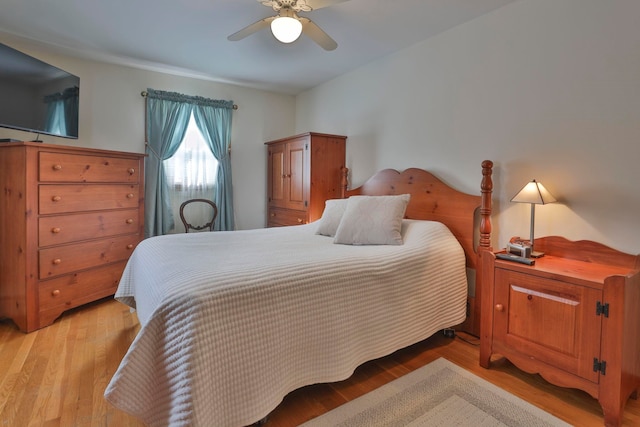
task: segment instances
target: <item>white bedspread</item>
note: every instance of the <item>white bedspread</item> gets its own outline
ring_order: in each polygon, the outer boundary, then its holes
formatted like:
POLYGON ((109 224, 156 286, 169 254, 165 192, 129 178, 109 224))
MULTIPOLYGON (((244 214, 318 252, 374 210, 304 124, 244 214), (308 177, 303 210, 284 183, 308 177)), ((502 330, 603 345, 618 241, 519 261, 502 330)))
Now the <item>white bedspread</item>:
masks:
POLYGON ((424 339, 441 329, 461 323, 465 318, 467 289, 464 254, 459 244, 445 226, 436 222, 403 220, 404 246, 353 246, 333 244, 332 238, 314 234, 316 224, 245 231, 168 235, 145 240, 136 248, 125 270, 116 295, 117 299, 137 309, 141 329, 105 391, 105 398, 117 407, 136 416, 151 426, 246 426, 264 417, 279 404, 286 394, 304 385, 345 379, 363 362, 380 357, 424 339))

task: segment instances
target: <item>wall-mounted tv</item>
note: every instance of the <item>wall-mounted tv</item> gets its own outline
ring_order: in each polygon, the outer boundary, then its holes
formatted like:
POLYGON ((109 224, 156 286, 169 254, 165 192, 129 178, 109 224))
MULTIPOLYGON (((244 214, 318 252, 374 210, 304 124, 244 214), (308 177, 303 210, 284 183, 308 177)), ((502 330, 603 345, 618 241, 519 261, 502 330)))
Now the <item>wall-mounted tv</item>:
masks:
POLYGON ((0 127, 68 138, 78 138, 79 98, 79 77, 71 74, 12 48, 0 43, 0 112, 0 127))

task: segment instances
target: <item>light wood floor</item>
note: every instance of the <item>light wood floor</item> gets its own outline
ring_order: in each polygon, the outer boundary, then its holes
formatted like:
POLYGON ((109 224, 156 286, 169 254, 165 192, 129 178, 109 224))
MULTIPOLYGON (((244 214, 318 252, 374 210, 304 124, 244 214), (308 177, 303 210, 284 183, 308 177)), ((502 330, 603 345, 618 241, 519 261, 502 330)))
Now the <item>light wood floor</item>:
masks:
MULTIPOLYGON (((108 299, 66 313, 51 326, 29 334, 23 334, 9 321, 0 321, 0 426, 143 426, 139 421, 115 409, 102 398, 104 390, 139 328, 135 314, 130 313, 128 307, 108 299)), ((521 372, 499 357, 488 371, 478 366, 477 339, 460 334, 456 339, 448 339, 438 334, 430 339, 381 359, 363 364, 347 381, 306 387, 289 394, 269 417, 266 425, 273 427, 295 426, 359 396, 438 358, 443 357, 514 394, 519 396, 572 424, 586 427, 603 425, 601 408, 595 400, 583 392, 551 386, 538 376, 521 372)), ((640 426, 640 401, 630 400, 626 406, 623 426, 640 426)))

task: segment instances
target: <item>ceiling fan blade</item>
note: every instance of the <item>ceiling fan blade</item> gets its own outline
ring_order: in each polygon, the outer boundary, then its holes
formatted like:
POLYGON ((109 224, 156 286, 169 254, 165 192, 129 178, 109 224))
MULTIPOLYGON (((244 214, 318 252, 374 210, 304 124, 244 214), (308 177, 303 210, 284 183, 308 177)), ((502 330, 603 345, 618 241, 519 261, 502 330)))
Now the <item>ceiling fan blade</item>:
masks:
POLYGON ((333 50, 337 48, 337 43, 328 35, 317 25, 312 21, 307 18, 301 17, 299 19, 302 24, 302 32, 306 35, 319 45, 324 49, 329 51, 333 50))
POLYGON ((228 41, 237 41, 242 39, 252 34, 270 26, 271 22, 277 17, 275 16, 271 17, 265 18, 250 25, 227 37, 228 41))
POLYGON ((306 0, 306 4, 309 6, 314 10, 330 6, 348 1, 349 0, 306 0))

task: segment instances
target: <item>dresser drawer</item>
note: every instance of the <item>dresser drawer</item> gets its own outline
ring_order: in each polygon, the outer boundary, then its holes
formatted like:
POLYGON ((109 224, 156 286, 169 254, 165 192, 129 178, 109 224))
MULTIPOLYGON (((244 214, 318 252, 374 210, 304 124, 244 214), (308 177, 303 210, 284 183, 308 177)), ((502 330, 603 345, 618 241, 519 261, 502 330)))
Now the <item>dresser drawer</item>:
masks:
POLYGON ((83 214, 72 214, 40 217, 38 229, 40 247, 118 235, 136 233, 139 228, 139 209, 127 209, 125 210, 118 210, 95 212, 83 214))
POLYGON ((39 279, 45 279, 50 278, 77 271, 128 259, 133 250, 140 240, 140 236, 136 234, 119 237, 104 239, 71 245, 65 245, 42 249, 39 250, 39 279))
POLYGON ((139 160, 135 159, 119 158, 100 156, 46 152, 39 152, 39 181, 44 182, 58 182, 101 183, 113 182, 134 183, 140 182, 139 160))
POLYGON ((285 209, 274 208, 270 208, 268 212, 268 227, 277 226, 283 226, 298 225, 307 223, 307 215, 306 211, 302 211, 285 209))
POLYGON ((51 214, 73 212, 92 211, 121 208, 137 208, 140 202, 139 185, 96 184, 92 185, 73 184, 69 185, 39 185, 39 214, 51 214))
POLYGON ((114 294, 116 290, 123 271, 127 261, 122 261, 93 269, 71 274, 40 282, 38 291, 39 297, 40 322, 44 325, 51 323, 65 310, 114 294))

